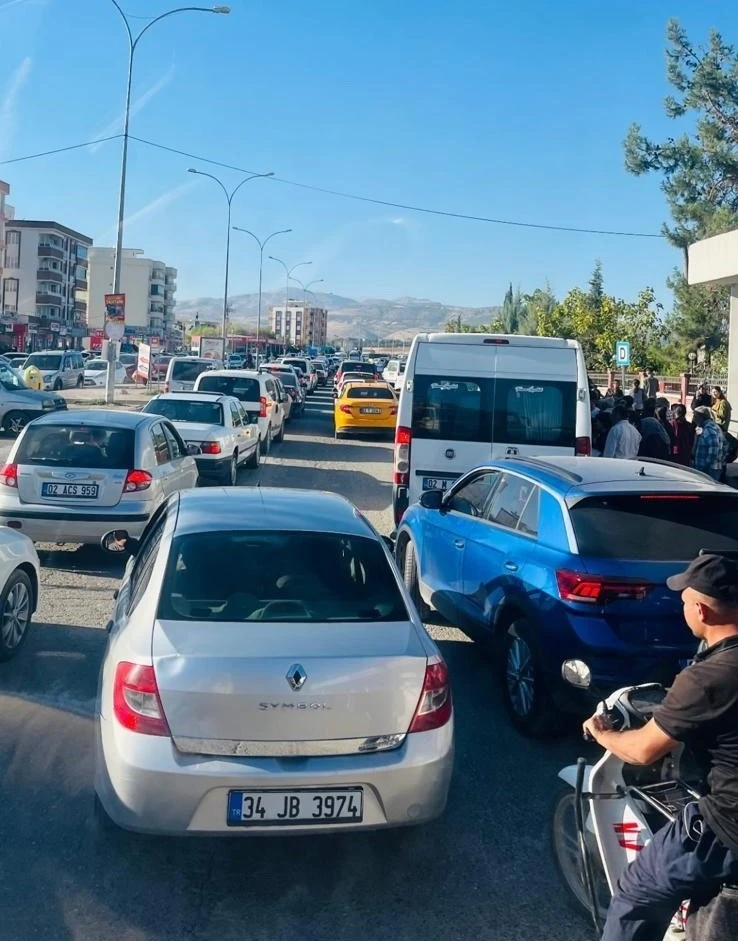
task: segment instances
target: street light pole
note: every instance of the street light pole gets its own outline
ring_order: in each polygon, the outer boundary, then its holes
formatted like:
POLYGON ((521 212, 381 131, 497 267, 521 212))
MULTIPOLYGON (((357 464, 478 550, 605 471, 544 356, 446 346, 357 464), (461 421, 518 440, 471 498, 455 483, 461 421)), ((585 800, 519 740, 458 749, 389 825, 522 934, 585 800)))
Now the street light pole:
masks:
MULTIPOLYGON (((150 28, 160 21, 175 14, 186 12, 198 12, 224 14, 230 13, 230 8, 226 6, 202 7, 194 6, 180 7, 166 12, 152 19, 134 36, 128 19, 117 0, 111 1, 123 20, 129 44, 129 50, 124 117, 124 124, 119 195, 116 246, 114 260, 113 293, 120 293, 121 287, 122 260, 128 150, 132 84, 134 57, 139 41, 150 28)), ((109 343, 108 352, 108 365, 106 387, 106 404, 114 403, 114 370, 112 366, 115 351, 113 345, 109 343)))
POLYGON ((289 282, 292 278, 292 272, 299 267, 312 264, 312 261, 306 261, 298 263, 290 267, 282 260, 273 256, 268 256, 270 260, 272 260, 278 263, 284 268, 286 275, 285 315, 285 323, 286 325, 288 302, 289 304, 289 282))
POLYGON ((259 247, 259 271, 258 294, 257 324, 256 333, 256 368, 259 369, 260 347, 261 318, 262 304, 262 290, 263 256, 264 248, 269 241, 274 237, 280 234, 286 234, 292 232, 292 229, 280 230, 271 233, 267 238, 262 241, 252 232, 241 227, 233 226, 234 230, 242 232, 251 236, 257 243, 259 247))
POLYGON ((228 296, 229 284, 230 241, 231 223, 231 212, 233 199, 238 191, 245 183, 257 178, 268 178, 274 176, 273 172, 249 175, 240 181, 230 193, 222 181, 215 175, 189 167, 188 172, 197 175, 207 177, 218 184, 226 197, 227 205, 227 228, 225 262, 224 292, 223 311, 222 319, 223 323, 222 328, 224 344, 224 359, 227 349, 228 296))

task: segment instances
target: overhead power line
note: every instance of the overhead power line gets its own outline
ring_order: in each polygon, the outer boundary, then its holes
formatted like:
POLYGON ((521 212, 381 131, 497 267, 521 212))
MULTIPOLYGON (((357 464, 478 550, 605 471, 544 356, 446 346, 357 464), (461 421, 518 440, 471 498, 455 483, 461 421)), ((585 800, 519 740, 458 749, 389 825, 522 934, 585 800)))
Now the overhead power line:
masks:
MULTIPOLYGON (((270 178, 274 182, 341 198, 413 212, 436 216, 497 225, 540 230, 618 237, 664 239, 663 234, 657 233, 604 229, 555 224, 538 223, 476 215, 391 201, 314 185, 275 176, 270 178)), ((220 161, 130 134, 130 139, 144 145, 190 159, 242 173, 259 173, 257 171, 220 161)), ((71 151, 121 138, 122 133, 50 150, 0 161, 0 165, 14 164, 71 151)))

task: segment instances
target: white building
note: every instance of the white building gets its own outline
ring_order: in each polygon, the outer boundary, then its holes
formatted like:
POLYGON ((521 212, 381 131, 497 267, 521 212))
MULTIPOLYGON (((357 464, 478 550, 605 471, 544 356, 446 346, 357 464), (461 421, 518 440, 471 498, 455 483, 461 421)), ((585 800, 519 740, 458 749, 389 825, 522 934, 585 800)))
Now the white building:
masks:
POLYGON ((327 342, 327 310, 322 308, 301 305, 293 301, 286 306, 273 306, 270 311, 271 328, 277 338, 290 345, 302 348, 308 346, 324 346, 327 342))
POLYGON ((0 300, 3 319, 13 323, 16 336, 15 345, 20 349, 26 346, 36 349, 78 344, 86 333, 88 252, 92 242, 91 238, 53 221, 6 219, 4 261, 0 300))
MULTIPOLYGON (((142 339, 154 337, 165 340, 174 331, 174 313, 177 269, 166 266, 163 262, 144 257, 141 249, 123 249, 120 292, 126 294, 126 332, 142 339)), ((92 330, 103 330, 105 323, 104 295, 113 293, 115 249, 106 247, 97 247, 90 250, 88 327, 92 330)))
POLYGON ((6 202, 6 198, 10 192, 10 185, 0 179, 0 285, 2 285, 4 257, 5 249, 5 240, 6 218, 12 218, 12 209, 6 202))

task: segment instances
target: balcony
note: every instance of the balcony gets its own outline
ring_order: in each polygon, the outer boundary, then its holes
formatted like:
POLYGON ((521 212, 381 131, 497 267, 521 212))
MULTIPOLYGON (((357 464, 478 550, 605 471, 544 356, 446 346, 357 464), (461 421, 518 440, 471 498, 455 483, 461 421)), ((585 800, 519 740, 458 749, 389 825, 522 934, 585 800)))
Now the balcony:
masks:
POLYGON ((80 300, 75 300, 74 305, 74 315, 81 315, 86 318, 87 312, 87 302, 80 300))
POLYGON ((38 256, 63 260, 65 257, 65 252, 63 249, 52 246, 39 243, 38 248, 38 256))
POLYGON ((56 308, 61 308, 64 299, 60 295, 48 293, 36 293, 36 304, 44 306, 52 306, 56 308))
POLYGON ((39 268, 37 271, 37 280, 43 282, 49 282, 62 283, 64 279, 63 273, 59 270, 43 268, 39 268))
POLYGON ((75 278, 75 289, 83 291, 88 291, 88 281, 83 279, 75 278))

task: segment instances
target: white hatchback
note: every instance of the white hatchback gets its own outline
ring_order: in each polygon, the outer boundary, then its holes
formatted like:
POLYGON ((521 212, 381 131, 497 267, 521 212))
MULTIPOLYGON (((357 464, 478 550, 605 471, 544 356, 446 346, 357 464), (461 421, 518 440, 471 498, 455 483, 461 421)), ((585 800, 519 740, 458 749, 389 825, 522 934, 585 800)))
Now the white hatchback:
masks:
POLYGON ((248 412, 257 414, 261 452, 265 455, 269 453, 272 442, 280 442, 284 440, 285 426, 285 410, 282 398, 285 390, 281 391, 274 377, 252 370, 227 369, 209 371, 198 376, 195 385, 195 391, 219 393, 237 398, 248 412))

